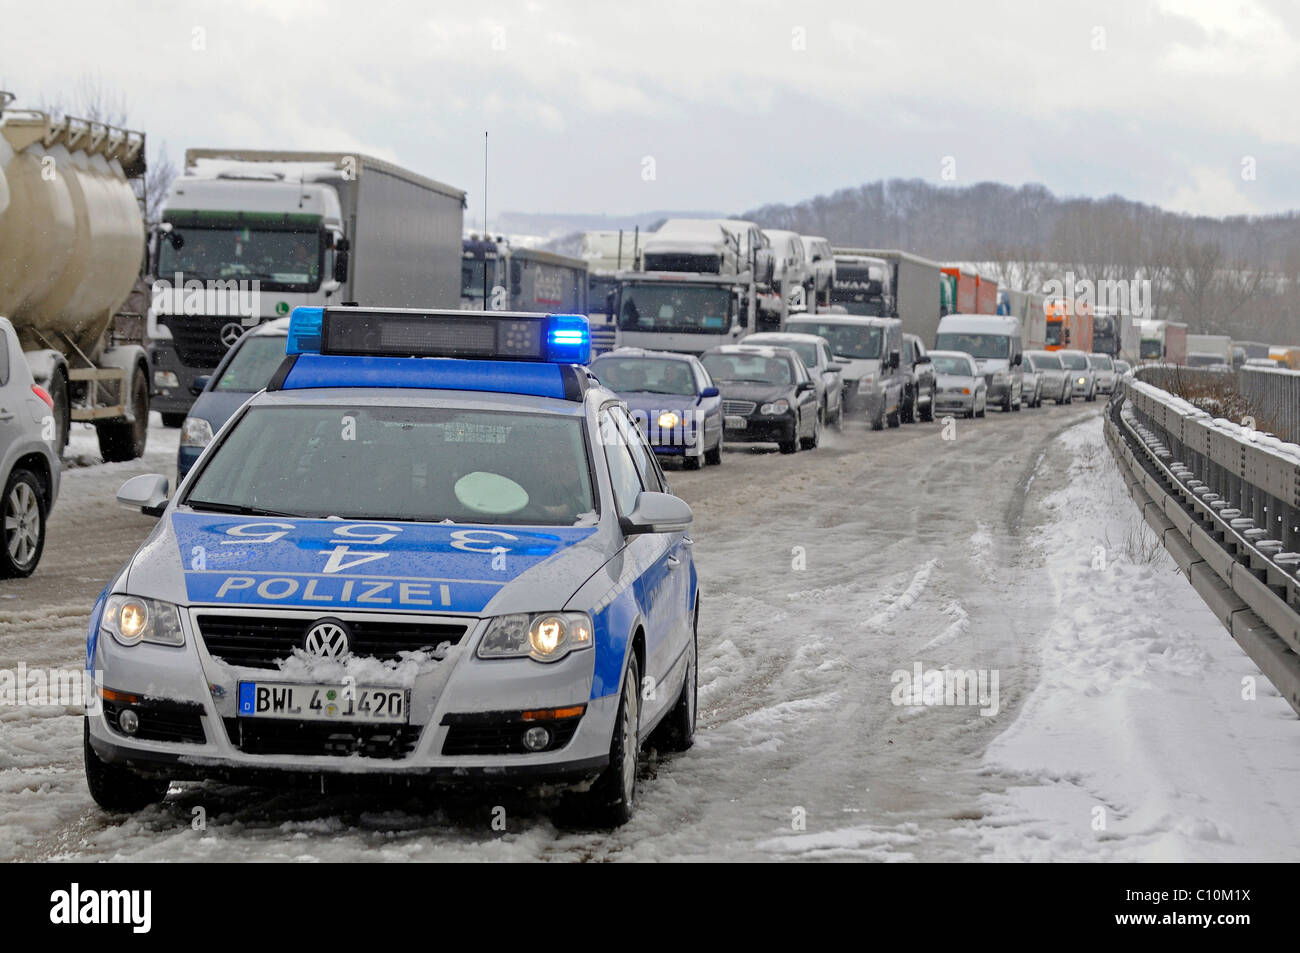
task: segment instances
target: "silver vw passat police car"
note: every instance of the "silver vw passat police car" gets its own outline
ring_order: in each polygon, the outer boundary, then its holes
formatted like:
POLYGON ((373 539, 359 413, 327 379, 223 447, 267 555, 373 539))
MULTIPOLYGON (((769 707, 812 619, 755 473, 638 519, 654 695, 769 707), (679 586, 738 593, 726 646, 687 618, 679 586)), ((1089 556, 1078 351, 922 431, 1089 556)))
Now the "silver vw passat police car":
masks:
POLYGON ((238 781, 375 773, 434 783, 491 783, 564 790, 596 823, 622 824, 634 809, 637 753, 649 737, 662 750, 690 747, 696 719, 698 584, 691 551, 691 508, 675 496, 623 403, 588 374, 589 336, 585 316, 299 308, 290 322, 285 360, 265 390, 251 398, 217 434, 171 500, 162 476, 135 477, 120 489, 119 501, 159 516, 159 525, 98 599, 90 621, 87 664, 103 702, 85 720, 85 765, 91 793, 107 809, 132 809, 163 798, 169 779, 223 777, 238 781))

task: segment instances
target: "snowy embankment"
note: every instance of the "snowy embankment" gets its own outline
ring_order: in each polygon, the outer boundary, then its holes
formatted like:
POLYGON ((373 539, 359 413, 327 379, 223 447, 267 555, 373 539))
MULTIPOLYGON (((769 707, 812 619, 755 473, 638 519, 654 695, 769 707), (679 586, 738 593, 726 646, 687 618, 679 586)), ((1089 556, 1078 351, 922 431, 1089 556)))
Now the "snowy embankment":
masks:
POLYGON ((1042 647, 1041 682, 1026 701, 1017 721, 990 746, 985 758, 990 769, 1022 778, 1022 783, 985 799, 990 814, 980 826, 982 844, 996 860, 1222 861, 1293 860, 1300 856, 1300 728, 1296 715, 1195 594, 1144 523, 1103 440, 1098 419, 1069 430, 1062 438, 1074 455, 1070 480, 1046 502, 1060 517, 1056 531, 1044 539, 1044 595, 1053 599, 1059 611, 1042 647))

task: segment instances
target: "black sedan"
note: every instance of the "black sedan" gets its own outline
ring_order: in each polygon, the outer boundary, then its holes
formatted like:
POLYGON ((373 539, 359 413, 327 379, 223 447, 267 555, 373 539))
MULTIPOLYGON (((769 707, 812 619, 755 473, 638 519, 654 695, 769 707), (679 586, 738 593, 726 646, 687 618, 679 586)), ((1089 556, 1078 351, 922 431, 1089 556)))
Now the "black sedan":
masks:
POLYGON ((816 385, 796 352, 786 347, 737 344, 715 347, 701 356, 701 361, 720 391, 723 401, 724 429, 726 441, 777 443, 782 453, 793 453, 800 449, 815 449, 820 441, 821 426, 816 385))

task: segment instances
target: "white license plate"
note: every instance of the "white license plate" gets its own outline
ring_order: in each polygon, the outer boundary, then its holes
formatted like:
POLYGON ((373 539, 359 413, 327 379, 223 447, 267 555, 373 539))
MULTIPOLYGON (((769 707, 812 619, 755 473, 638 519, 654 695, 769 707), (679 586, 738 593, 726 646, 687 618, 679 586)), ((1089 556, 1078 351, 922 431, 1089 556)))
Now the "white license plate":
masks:
POLYGON ((747 429, 747 418, 740 416, 726 416, 724 419, 724 427, 728 429, 747 429))
POLYGON ((300 684, 260 681, 239 683, 238 710, 239 717, 390 724, 406 724, 408 711, 408 690, 399 688, 365 688, 332 684, 300 684))

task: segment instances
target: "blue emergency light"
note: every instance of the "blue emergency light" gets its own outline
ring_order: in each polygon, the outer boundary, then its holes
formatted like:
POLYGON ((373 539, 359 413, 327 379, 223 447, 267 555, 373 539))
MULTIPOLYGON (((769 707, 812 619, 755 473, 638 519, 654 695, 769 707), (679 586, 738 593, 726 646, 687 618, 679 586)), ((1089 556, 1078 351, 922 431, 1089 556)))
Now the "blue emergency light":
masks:
POLYGON ((440 310, 296 307, 292 313, 285 353, 385 358, 443 358, 559 364, 587 364, 590 359, 590 329, 584 315, 440 310))

